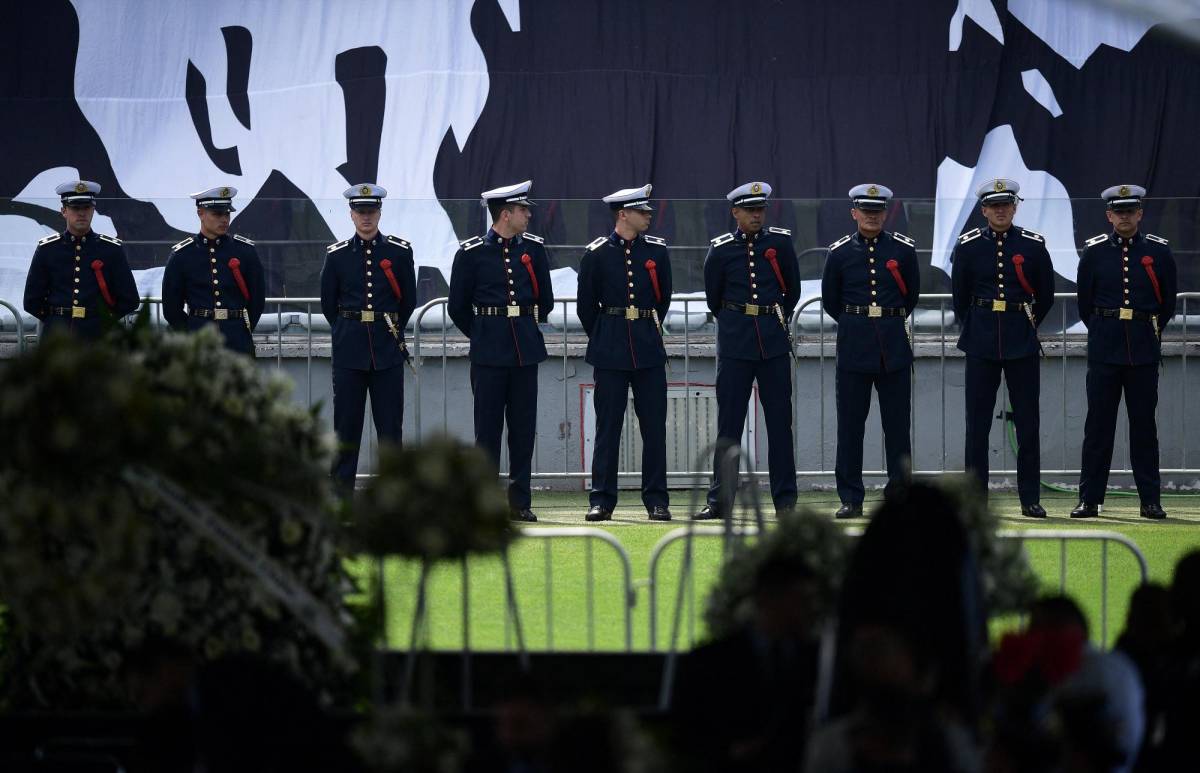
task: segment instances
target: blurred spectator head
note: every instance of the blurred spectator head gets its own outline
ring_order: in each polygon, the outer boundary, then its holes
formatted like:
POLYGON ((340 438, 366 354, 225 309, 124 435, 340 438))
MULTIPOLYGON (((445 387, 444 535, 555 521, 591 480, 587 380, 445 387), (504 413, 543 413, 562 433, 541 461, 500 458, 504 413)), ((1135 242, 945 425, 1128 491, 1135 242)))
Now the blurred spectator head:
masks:
POLYGON ((759 566, 755 576, 754 596, 755 622, 760 631, 770 639, 790 638, 805 639, 813 636, 820 627, 818 589, 814 573, 805 561, 789 556, 776 556, 766 560, 759 566))
POLYGON ((1194 550, 1186 555, 1177 563, 1170 591, 1170 605, 1176 620, 1181 628, 1180 633, 1185 644, 1192 647, 1200 646, 1200 550, 1194 550))

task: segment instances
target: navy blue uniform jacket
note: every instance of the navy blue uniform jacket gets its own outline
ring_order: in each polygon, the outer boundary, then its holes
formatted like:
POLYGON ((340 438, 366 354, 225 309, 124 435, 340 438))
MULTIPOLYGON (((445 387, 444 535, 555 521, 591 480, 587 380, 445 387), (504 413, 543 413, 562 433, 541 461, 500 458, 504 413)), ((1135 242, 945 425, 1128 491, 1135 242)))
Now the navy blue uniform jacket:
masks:
POLYGON ((920 277, 914 242, 906 235, 884 231, 870 240, 858 232, 843 237, 831 245, 822 276, 822 305, 826 313, 837 322, 837 368, 850 372, 871 373, 895 372, 909 367, 914 359, 904 321, 917 305, 920 294, 920 277), (905 316, 872 317, 844 312, 845 305, 870 306, 873 302, 884 308, 904 308, 905 316), (893 259, 904 285, 905 293, 886 264, 893 259))
POLYGON ((332 330, 333 366, 358 370, 382 370, 402 365, 408 356, 404 341, 404 330, 415 308, 416 287, 413 251, 408 241, 379 233, 366 243, 358 235, 329 246, 321 274, 321 309, 332 330), (373 322, 342 317, 340 311, 372 311, 378 313, 373 322), (380 262, 385 260, 391 261, 389 266, 400 292, 399 298, 380 262), (383 313, 398 314, 394 332, 383 313))
POLYGON ((961 235, 952 254, 952 288, 954 312, 962 328, 957 347, 971 356, 995 361, 1017 359, 1039 354, 1037 334, 1026 313, 1019 311, 996 312, 973 302, 974 298, 1031 304, 1034 321, 1039 327, 1054 305, 1054 269, 1042 236, 1014 225, 1001 236, 989 229, 974 229, 961 235), (1020 284, 1014 261, 1017 256, 1022 256, 1021 268, 1033 291, 1032 297, 1020 284))
POLYGON ((1157 362, 1160 357, 1160 341, 1150 320, 1125 320, 1097 315, 1096 309, 1116 309, 1127 308, 1157 316, 1159 331, 1163 329, 1175 313, 1177 289, 1176 265, 1166 240, 1151 234, 1136 234, 1128 241, 1114 234, 1089 238, 1078 266, 1077 293, 1079 316, 1088 329, 1088 361, 1122 365, 1143 365, 1157 362), (1163 299, 1158 300, 1145 262, 1148 256, 1163 299))
POLYGON ((527 232, 506 241, 490 229, 484 237, 474 237, 462 242, 452 264, 448 303, 448 313, 454 323, 470 340, 470 358, 473 363, 486 366, 521 366, 540 362, 548 357, 541 332, 534 317, 478 316, 474 310, 475 306, 492 307, 508 306, 512 300, 519 307, 538 306, 538 320, 545 320, 554 305, 548 259, 541 238, 527 232), (532 279, 522 257, 529 256, 533 274, 532 279), (533 277, 537 285, 536 298, 533 277))
POLYGON ((107 309, 118 318, 131 313, 139 307, 138 293, 121 241, 113 237, 92 232, 76 238, 68 231, 41 239, 32 258, 24 292, 23 309, 50 327, 69 327, 84 335, 95 335, 101 331, 102 309, 107 309), (87 310, 83 319, 49 315, 50 308, 71 308, 76 305, 87 310), (100 290, 97 269, 102 275, 115 304, 109 307, 100 290), (98 269, 93 267, 94 261, 101 261, 98 269))
POLYGON ((252 332, 263 312, 265 301, 265 284, 264 273, 253 242, 238 235, 209 239, 198 233, 175 245, 164 269, 162 290, 164 315, 172 328, 181 331, 194 331, 208 324, 217 324, 229 349, 253 354, 252 332), (217 321, 192 315, 189 310, 225 308, 237 315, 243 309, 249 313, 250 330, 239 316, 217 321), (236 258, 250 298, 246 298, 238 284, 229 262, 236 258))
POLYGON ((664 320, 670 305, 672 286, 670 261, 665 241, 653 236, 641 236, 631 241, 624 240, 614 232, 606 238, 601 237, 589 244, 580 264, 577 295, 577 313, 589 337, 586 359, 594 368, 629 370, 662 366, 666 359, 662 337, 654 319, 640 318, 633 320, 604 313, 604 307, 654 309, 660 322, 664 320), (652 262, 659 289, 657 297, 647 262, 652 262))
POLYGON ((718 323, 718 353, 721 358, 760 360, 788 354, 790 349, 787 325, 797 304, 800 290, 799 270, 790 230, 768 226, 753 236, 737 230, 712 239, 704 264, 705 294, 708 307, 718 323), (779 304, 783 322, 773 313, 755 317, 723 307, 725 303, 766 305, 779 304), (767 254, 774 258, 784 282, 782 287, 767 254))

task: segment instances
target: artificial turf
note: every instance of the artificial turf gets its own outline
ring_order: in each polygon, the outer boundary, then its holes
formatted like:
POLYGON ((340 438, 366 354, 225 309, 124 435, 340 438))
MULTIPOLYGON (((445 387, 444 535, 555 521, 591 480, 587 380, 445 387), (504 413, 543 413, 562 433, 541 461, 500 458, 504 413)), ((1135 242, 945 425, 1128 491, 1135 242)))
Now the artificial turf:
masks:
MULTIPOLYGON (((700 491, 672 491, 673 523, 649 522, 635 491, 626 491, 612 521, 598 525, 619 542, 629 560, 629 587, 619 551, 599 539, 564 536, 517 540, 508 554, 524 642, 529 650, 622 650, 628 645, 640 652, 651 648, 651 608, 650 556, 655 545, 669 532, 688 525, 687 515, 703 503, 700 491), (627 634, 625 597, 628 591, 634 600, 627 634)), ((1016 494, 993 492, 990 501, 1006 529, 1058 529, 1084 533, 1117 532, 1134 541, 1146 559, 1150 581, 1169 584, 1175 563, 1188 551, 1200 549, 1200 495, 1163 497, 1170 519, 1156 523, 1139 518, 1137 497, 1110 496, 1100 519, 1073 522, 1066 515, 1076 502, 1073 494, 1046 492, 1041 500, 1051 516, 1043 521, 1021 517, 1016 494)), ((1032 566, 1048 592, 1065 591, 1081 603, 1091 622, 1093 639, 1110 645, 1123 627, 1130 595, 1142 579, 1135 556, 1121 545, 1090 540, 1081 542, 1026 542, 1032 566)), ((435 649, 505 650, 516 647, 516 626, 505 612, 504 571, 499 557, 470 558, 466 573, 469 604, 464 617, 463 563, 440 564, 431 568, 427 588, 427 643, 435 649)), ((682 540, 664 551, 656 575, 655 649, 668 647, 674 622, 678 620, 676 646, 686 650, 705 635, 702 606, 722 560, 722 539, 707 536, 693 541, 693 570, 681 585, 682 540), (685 604, 676 615, 681 586, 685 604)), ((388 646, 404 649, 410 645, 420 566, 413 562, 389 559, 384 565, 388 646)), ((529 532, 564 526, 585 527, 586 492, 535 492, 533 507, 540 521, 529 532)), ((838 504, 832 491, 802 492, 799 505, 829 518, 838 504)), ((362 559, 351 564, 351 571, 364 580, 378 576, 378 565, 362 559)), ((995 620, 993 633, 1013 625, 1012 620, 995 620)), ((752 523, 753 515, 741 510, 734 519, 752 523)), ((864 527, 866 520, 850 520, 845 525, 864 527)))

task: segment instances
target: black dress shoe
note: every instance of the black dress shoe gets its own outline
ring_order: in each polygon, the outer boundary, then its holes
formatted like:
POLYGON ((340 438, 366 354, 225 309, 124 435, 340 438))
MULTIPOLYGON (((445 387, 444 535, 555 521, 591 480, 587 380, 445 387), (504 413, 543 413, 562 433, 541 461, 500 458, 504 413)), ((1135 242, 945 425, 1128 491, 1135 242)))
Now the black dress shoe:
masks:
POLYGON ((859 518, 863 517, 863 510, 861 504, 853 505, 844 503, 835 513, 834 517, 837 519, 844 519, 859 518))
POLYGON ((1142 503, 1140 510, 1140 517, 1156 520, 1166 519, 1167 515, 1165 511, 1159 503, 1142 503))
POLYGON ((612 511, 605 508, 599 505, 592 505, 587 512, 584 519, 589 522, 595 522, 611 520, 612 511))
POLYGON ((656 505, 648 513, 649 519, 653 521, 671 521, 671 515, 667 506, 661 505, 656 505))
POLYGON ((1098 517, 1099 513, 1099 509, 1097 505, 1084 502, 1080 502, 1070 513, 1070 517, 1075 519, 1082 518, 1091 518, 1098 517))
POLYGON ((511 510, 510 520, 520 522, 537 522, 537 518, 529 508, 518 509, 511 510))
POLYGON ((723 518, 723 517, 718 508, 711 504, 707 504, 699 511, 692 516, 692 520, 718 520, 723 518))
POLYGON ((1021 510, 1022 515, 1032 518, 1047 518, 1047 511, 1038 503, 1034 503, 1027 505, 1022 505, 1021 510))
POLYGON ((792 515, 795 513, 795 503, 775 507, 775 513, 776 517, 784 517, 792 515))

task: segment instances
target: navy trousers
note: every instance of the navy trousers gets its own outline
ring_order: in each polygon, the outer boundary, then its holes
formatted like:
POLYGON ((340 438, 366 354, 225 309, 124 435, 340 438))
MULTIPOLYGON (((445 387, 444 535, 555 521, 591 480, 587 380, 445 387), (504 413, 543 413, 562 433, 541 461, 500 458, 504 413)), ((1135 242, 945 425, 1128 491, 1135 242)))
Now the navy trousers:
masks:
POLYGON ((593 452, 591 504, 614 510, 618 497, 618 469, 619 447, 629 391, 632 387, 635 412, 639 423, 642 441, 642 500, 648 512, 656 506, 668 506, 666 471, 666 383, 665 365, 635 370, 594 369, 595 387, 593 398, 596 417, 596 434, 593 452))
POLYGON ((1001 375, 1005 378, 1018 442, 1017 463, 1018 493, 1022 505, 1038 504, 1040 497, 1040 363, 1037 354, 1022 358, 1000 361, 967 356, 965 386, 965 468, 974 474, 986 497, 989 475, 989 437, 1001 375))
POLYGON ((707 499, 709 505, 720 506, 722 480, 720 459, 724 447, 740 445, 753 383, 757 380, 768 436, 768 464, 771 495, 776 510, 794 506, 797 496, 796 473, 792 435, 792 409, 791 360, 788 354, 764 360, 718 359, 716 392, 718 405, 718 448, 714 458, 714 475, 707 499))
POLYGON ((334 424, 338 445, 333 471, 334 481, 344 493, 353 490, 358 463, 365 412, 366 399, 369 392, 376 431, 381 443, 388 442, 400 446, 402 442, 404 391, 404 369, 402 365, 383 370, 362 370, 333 367, 334 424))
POLYGON ((526 509, 531 505, 530 483, 537 414, 538 364, 511 367, 503 366, 487 366, 471 363, 471 381, 474 400, 474 423, 476 444, 488 452, 499 468, 502 436, 506 419, 508 430, 509 473, 508 500, 511 508, 526 509))
POLYGON ((1160 502, 1159 448, 1155 414, 1157 405, 1159 372, 1157 364, 1126 366, 1089 362, 1086 383, 1088 410, 1085 423, 1080 478, 1080 500, 1092 504, 1103 504, 1111 464, 1119 403, 1124 392, 1129 427, 1130 461, 1141 503, 1152 504, 1160 502))
POLYGON ((910 424, 911 382, 909 369, 885 373, 861 373, 840 369, 836 371, 837 441, 835 477, 838 496, 844 504, 861 505, 864 498, 864 487, 862 475, 865 424, 870 410, 871 392, 873 387, 878 395, 889 484, 907 480, 911 456, 910 424))

